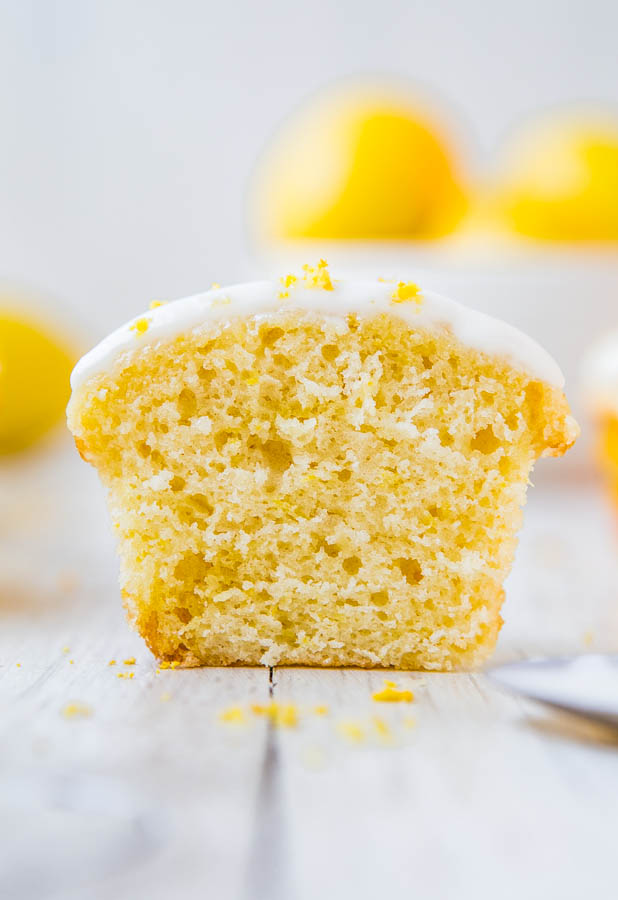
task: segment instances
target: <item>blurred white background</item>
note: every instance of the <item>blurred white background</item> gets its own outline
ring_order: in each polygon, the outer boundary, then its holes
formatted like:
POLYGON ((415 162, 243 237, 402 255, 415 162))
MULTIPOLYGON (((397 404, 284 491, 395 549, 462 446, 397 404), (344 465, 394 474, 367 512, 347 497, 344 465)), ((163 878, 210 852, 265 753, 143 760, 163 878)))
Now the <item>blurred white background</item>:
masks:
POLYGON ((424 3, 354 0, 297 4, 288 1, 211 3, 200 0, 2 0, 0 7, 0 113, 3 129, 0 145, 0 280, 52 296, 76 312, 95 335, 143 308, 152 298, 170 298, 201 290, 213 281, 238 281, 260 272, 260 261, 250 250, 244 218, 246 186, 255 159, 275 128, 300 101, 336 79, 367 73, 405 77, 442 106, 467 145, 471 167, 491 165, 504 139, 531 114, 580 100, 618 108, 618 4, 612 0, 523 0, 509 4, 476 0, 424 3))

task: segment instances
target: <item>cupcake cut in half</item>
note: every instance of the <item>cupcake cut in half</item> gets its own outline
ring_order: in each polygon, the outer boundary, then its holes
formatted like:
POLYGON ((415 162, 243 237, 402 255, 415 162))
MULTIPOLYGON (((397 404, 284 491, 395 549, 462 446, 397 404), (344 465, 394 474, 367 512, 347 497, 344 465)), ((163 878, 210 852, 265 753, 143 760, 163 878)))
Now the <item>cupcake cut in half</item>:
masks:
POLYGON ((159 307, 119 329, 81 360, 73 374, 68 420, 81 455, 97 468, 107 491, 122 562, 122 594, 130 617, 157 658, 183 665, 276 664, 449 669, 477 666, 492 651, 501 624, 502 584, 511 566, 530 472, 538 456, 560 456, 579 433, 564 396, 559 368, 536 343, 511 327, 406 283, 334 281, 323 261, 300 276, 217 289, 159 307))

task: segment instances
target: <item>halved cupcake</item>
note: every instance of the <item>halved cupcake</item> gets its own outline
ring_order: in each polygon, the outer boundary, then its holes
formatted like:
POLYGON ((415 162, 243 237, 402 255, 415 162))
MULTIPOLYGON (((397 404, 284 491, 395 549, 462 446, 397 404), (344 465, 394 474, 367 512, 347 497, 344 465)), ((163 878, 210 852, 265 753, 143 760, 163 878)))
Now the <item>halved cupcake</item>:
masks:
POLYGON ((502 584, 512 562, 530 470, 539 455, 562 455, 579 433, 562 390, 562 375, 553 360, 534 342, 511 327, 407 283, 334 281, 323 261, 300 276, 217 289, 159 307, 117 330, 76 366, 67 420, 83 457, 96 466, 107 491, 122 560, 122 591, 129 614, 156 657, 182 665, 281 664, 447 669, 478 665, 492 650, 501 624, 502 584))

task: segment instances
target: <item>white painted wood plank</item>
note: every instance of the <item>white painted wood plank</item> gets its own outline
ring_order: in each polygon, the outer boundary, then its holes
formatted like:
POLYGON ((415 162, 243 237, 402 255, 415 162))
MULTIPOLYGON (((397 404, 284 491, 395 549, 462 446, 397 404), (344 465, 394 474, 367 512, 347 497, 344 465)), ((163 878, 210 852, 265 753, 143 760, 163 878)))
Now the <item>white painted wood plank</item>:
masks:
POLYGON ((266 669, 160 671, 138 636, 128 629, 120 603, 113 545, 96 476, 63 444, 48 458, 34 456, 0 471, 0 833, 0 895, 4 898, 115 898, 238 897, 246 892, 246 867, 252 852, 266 741, 266 723, 258 718, 243 730, 221 724, 216 714, 228 704, 268 701, 270 675, 266 669), (85 704, 92 712, 88 717, 65 718, 60 711, 70 702, 85 704), (130 656, 137 660, 133 667, 121 663, 130 656), (118 673, 131 673, 133 678, 117 678, 118 673))
MULTIPOLYGON (((482 675, 448 674, 400 675, 400 683, 418 685, 414 705, 385 706, 369 699, 385 673, 283 669, 276 672, 275 696, 309 712, 315 703, 328 703, 332 712, 326 720, 307 713, 298 729, 275 732, 282 773, 280 781, 282 817, 290 846, 290 876, 299 899, 327 896, 363 898, 422 896, 426 898, 548 898, 615 897, 614 841, 618 828, 618 741, 558 718, 555 714, 500 693, 482 675), (350 719, 366 730, 366 740, 356 745, 338 733, 338 723, 350 719), (384 746, 371 723, 376 714, 391 725, 393 746, 384 746), (418 723, 410 732, 401 723, 413 711, 418 723)), ((582 652, 586 649, 618 649, 618 547, 608 507, 587 488, 566 490, 546 489, 532 497, 514 572, 509 581, 504 627, 496 656, 497 662, 540 653, 582 652)))

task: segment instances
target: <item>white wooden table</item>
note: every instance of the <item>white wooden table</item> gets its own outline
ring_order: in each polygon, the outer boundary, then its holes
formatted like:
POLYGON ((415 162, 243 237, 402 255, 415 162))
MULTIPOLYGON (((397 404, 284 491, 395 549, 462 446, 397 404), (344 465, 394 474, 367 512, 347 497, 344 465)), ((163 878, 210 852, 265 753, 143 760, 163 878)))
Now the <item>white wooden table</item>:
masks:
MULTIPOLYGON (((0 893, 1 900, 122 900, 192 898, 283 900, 406 898, 544 898, 618 897, 615 859, 618 834, 618 737, 576 723, 497 691, 482 674, 404 674, 398 679, 417 694, 414 704, 376 704, 370 694, 382 685, 384 672, 250 669, 161 671, 124 620, 117 591, 115 555, 97 477, 61 439, 50 451, 0 466, 0 893), (222 724, 217 713, 231 704, 269 703, 269 697, 299 705, 299 727, 274 729, 264 717, 250 716, 246 725, 222 724), (89 706, 92 715, 66 718, 61 711, 71 701, 89 706), (375 715, 390 729, 390 741, 376 731, 375 715), (315 704, 328 704, 328 716, 313 714, 315 704), (120 665, 134 655, 135 667, 120 665)), ((593 486, 544 484, 532 492, 504 615, 506 620, 495 659, 501 661, 534 654, 618 648, 618 540, 609 510, 593 486)))

